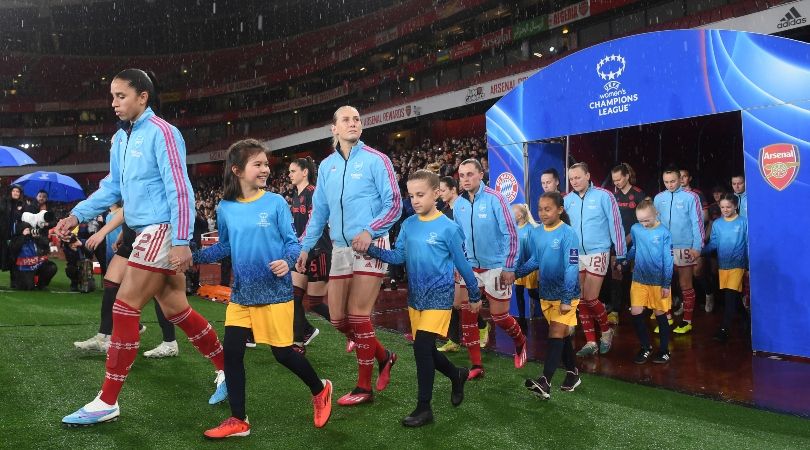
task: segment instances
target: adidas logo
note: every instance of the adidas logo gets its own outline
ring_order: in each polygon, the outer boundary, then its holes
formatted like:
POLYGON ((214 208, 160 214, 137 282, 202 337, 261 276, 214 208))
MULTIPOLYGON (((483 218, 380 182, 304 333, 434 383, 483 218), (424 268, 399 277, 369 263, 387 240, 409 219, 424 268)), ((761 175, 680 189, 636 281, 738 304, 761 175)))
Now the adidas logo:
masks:
POLYGON ((791 7, 790 9, 780 21, 776 28, 782 29, 806 23, 806 18, 801 15, 795 7, 791 7))

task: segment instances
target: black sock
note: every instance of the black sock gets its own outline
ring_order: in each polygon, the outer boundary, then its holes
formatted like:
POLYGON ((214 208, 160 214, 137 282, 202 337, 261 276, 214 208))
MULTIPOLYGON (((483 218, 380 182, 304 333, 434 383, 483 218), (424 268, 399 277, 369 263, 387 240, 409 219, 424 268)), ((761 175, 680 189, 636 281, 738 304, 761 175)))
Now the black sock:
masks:
MULTIPOLYGON (((432 348, 432 353, 435 369, 447 377, 452 381, 456 380, 458 376, 458 368, 446 357, 444 353, 438 351, 435 345, 435 341, 437 337, 434 333, 429 333, 433 335, 433 340, 434 344, 432 348)), ((426 333, 428 332, 418 331, 417 334, 426 333)))
POLYGON ((101 320, 98 333, 108 335, 112 335, 112 311, 120 285, 106 280, 104 280, 104 289, 101 307, 101 320))
POLYGON ((435 348, 435 334, 419 330, 414 337, 414 341, 413 350, 416 363, 417 379, 418 390, 417 397, 417 410, 420 411, 430 407, 434 382, 434 378, 435 366, 433 353, 435 348))
POLYGON ((480 313, 479 312, 477 319, 478 323, 478 327, 479 329, 483 329, 486 328, 487 323, 486 322, 480 315, 480 313))
POLYGON ((245 345, 248 336, 251 330, 247 328, 231 326, 226 326, 223 342, 225 367, 224 368, 228 393, 228 399, 230 406, 232 416, 244 421, 246 417, 245 406, 245 384, 246 384, 244 363, 245 345))
POLYGON ((323 296, 310 296, 309 297, 312 304, 311 311, 312 311, 321 316, 328 321, 330 321, 330 315, 328 306, 323 302, 323 296))
POLYGON ((545 362, 544 361, 543 374, 549 383, 550 383, 553 376, 559 364, 563 350, 563 338, 553 338, 549 337, 548 341, 548 345, 545 362))
POLYGON ((458 344, 461 342, 459 321, 460 315, 460 311, 454 308, 451 311, 451 317, 448 332, 448 339, 458 344))
POLYGON ((158 323, 161 329, 163 337, 163 342, 172 342, 176 340, 175 329, 174 325, 166 319, 158 302, 154 300, 155 308, 155 312, 157 317, 158 323))
POLYGON ((739 292, 729 289, 724 289, 725 309, 722 324, 722 328, 728 331, 730 328, 737 313, 738 308, 741 301, 741 296, 739 292))
POLYGON ((667 317, 666 313, 655 316, 659 327, 660 351, 669 353, 668 344, 670 330, 670 326, 667 317))
POLYGON ((294 339, 295 342, 302 342, 305 335, 311 332, 313 328, 306 318, 303 302, 304 290, 298 287, 293 287, 294 295, 294 321, 293 319, 294 339))
POLYGON ((570 336, 566 336, 563 340, 562 359, 564 366, 567 371, 576 371, 576 358, 573 343, 573 338, 570 336))
POLYGON ((518 316, 520 318, 525 318, 525 301, 524 294, 525 290, 524 286, 518 285, 517 284, 514 286, 515 292, 515 298, 517 302, 518 316))
POLYGON ((632 320, 636 334, 638 338, 642 348, 647 349, 651 348, 649 335, 646 323, 645 322, 644 312, 632 316, 632 320))
POLYGON ((272 352, 277 361, 286 367, 301 379, 310 389, 313 396, 319 394, 324 388, 323 382, 312 367, 307 359, 301 354, 293 350, 291 346, 285 347, 279 347, 271 346, 272 352))

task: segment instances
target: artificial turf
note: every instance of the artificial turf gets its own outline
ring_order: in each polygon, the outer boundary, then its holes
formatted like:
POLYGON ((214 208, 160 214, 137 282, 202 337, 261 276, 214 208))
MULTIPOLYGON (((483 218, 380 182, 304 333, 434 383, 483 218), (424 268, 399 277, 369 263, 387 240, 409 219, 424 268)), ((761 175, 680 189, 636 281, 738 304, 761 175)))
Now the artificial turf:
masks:
MULTIPOLYGON (((536 400, 523 387, 523 379, 539 374, 537 362, 515 371, 512 360, 485 351, 486 378, 468 383, 465 401, 458 409, 449 404, 449 382, 437 373, 433 405, 437 423, 418 429, 404 429, 399 421, 416 406, 415 368, 411 349, 399 333, 377 330, 382 343, 400 354, 389 389, 376 395, 374 403, 350 408, 338 407, 335 400, 354 386, 356 371, 355 356, 344 352, 345 340, 326 321, 309 318, 321 331, 306 354, 320 375, 333 381, 335 388, 333 416, 324 430, 312 427, 309 389, 273 360, 270 350, 261 346, 247 351, 247 408, 252 428, 250 436, 217 443, 204 440, 201 432, 229 416, 227 402, 211 407, 206 402, 213 390, 214 368, 184 339, 179 339, 180 357, 156 360, 138 357, 120 396, 121 420, 89 428, 64 429, 60 419, 92 399, 98 393, 104 372, 104 355, 79 353, 71 342, 91 337, 98 328, 100 292, 85 294, 67 293, 67 281, 61 267, 48 292, 0 292, 0 448, 170 448, 283 448, 287 449, 344 448, 606 448, 810 448, 810 424, 807 420, 584 374, 583 383, 573 394, 554 390, 550 401, 536 400)), ((222 335, 225 306, 193 297, 191 305, 211 321, 222 335)), ((142 337, 140 354, 162 341, 151 306, 144 309, 143 321, 149 327, 142 337)), ((465 353, 450 355, 457 364, 467 363, 465 353)), ((558 372, 556 386, 564 376, 558 372)))

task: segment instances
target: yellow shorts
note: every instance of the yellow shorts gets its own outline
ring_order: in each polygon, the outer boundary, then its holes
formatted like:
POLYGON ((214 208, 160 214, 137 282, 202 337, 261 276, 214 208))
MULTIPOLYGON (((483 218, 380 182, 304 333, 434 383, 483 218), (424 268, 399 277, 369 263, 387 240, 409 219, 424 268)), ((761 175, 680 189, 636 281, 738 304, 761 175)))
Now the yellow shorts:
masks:
POLYGON ((293 319, 294 303, 292 300, 282 303, 265 305, 245 306, 230 302, 226 310, 225 326, 234 326, 252 329, 255 342, 278 347, 285 347, 293 345, 293 319))
POLYGON ((451 315, 451 310, 417 310, 409 307, 408 310, 412 333, 415 337, 417 330, 420 330, 435 333, 440 336, 447 336, 451 315))
POLYGON ((554 322, 561 323, 572 327, 577 325, 577 320, 576 311, 580 300, 576 299, 571 302, 572 309, 566 314, 560 314, 560 307, 561 301, 557 300, 541 300, 541 307, 544 317, 549 323, 554 322))
POLYGON ((667 311, 671 309, 672 300, 671 296, 664 298, 661 297, 663 287, 643 284, 633 281, 631 285, 630 296, 630 302, 632 307, 643 307, 655 310, 667 311))
POLYGON ((720 289, 727 289, 734 290, 741 293, 743 289, 743 283, 744 269, 727 269, 729 270, 719 269, 719 285, 720 289))
POLYGON ((524 277, 515 280, 515 285, 523 286, 527 289, 537 289, 539 285, 538 280, 538 271, 533 271, 528 275, 524 277))

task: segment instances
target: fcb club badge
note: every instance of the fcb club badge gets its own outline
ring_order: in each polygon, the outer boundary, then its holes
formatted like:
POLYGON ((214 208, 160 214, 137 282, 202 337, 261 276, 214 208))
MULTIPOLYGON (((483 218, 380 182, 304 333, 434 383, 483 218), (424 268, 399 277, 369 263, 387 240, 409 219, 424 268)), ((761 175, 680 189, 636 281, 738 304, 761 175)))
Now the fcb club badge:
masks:
POLYGON ((495 187, 506 200, 508 203, 512 203, 517 198, 518 190, 518 184, 517 180, 513 174, 509 172, 503 172, 497 178, 495 187))
POLYGON ((781 191, 788 187, 795 179, 798 173, 800 166, 799 147, 793 144, 777 143, 763 147, 759 153, 759 160, 760 172, 769 185, 775 189, 781 191))

